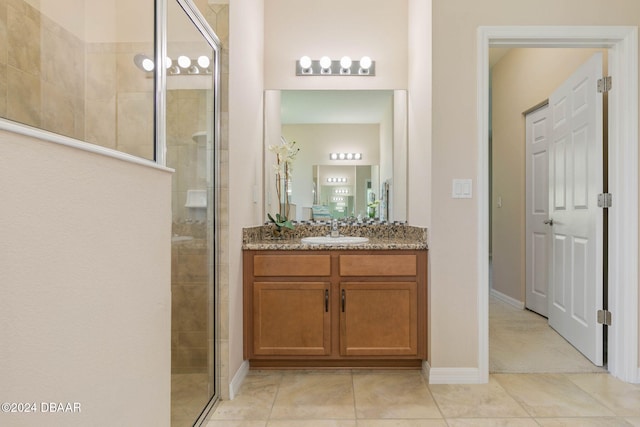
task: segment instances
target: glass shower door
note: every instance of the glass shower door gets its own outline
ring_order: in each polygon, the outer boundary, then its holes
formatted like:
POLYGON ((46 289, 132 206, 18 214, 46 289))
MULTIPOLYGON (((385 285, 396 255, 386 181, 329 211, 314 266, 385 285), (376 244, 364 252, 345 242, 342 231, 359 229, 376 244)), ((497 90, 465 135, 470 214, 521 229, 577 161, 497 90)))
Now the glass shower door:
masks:
POLYGON ((207 26, 203 28, 203 18, 190 1, 168 1, 167 23, 166 106, 166 164, 175 170, 172 186, 172 276, 171 280, 172 308, 171 350, 172 354, 172 426, 192 426, 202 417, 217 394, 216 379, 216 264, 217 244, 215 227, 217 205, 215 188, 217 168, 218 120, 218 48, 204 32, 212 30, 207 26))

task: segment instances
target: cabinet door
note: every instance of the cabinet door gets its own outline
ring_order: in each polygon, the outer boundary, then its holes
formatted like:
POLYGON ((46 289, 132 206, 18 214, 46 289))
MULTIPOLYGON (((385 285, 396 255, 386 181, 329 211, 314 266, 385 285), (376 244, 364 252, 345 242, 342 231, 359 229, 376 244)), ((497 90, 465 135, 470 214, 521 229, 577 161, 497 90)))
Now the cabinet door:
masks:
POLYGON ((330 284, 326 282, 255 282, 253 289, 253 353, 257 355, 328 355, 330 351, 330 311, 329 295, 330 284))
POLYGON ((352 356, 383 356, 418 355, 417 334, 417 282, 343 282, 341 286, 340 341, 341 355, 352 356))

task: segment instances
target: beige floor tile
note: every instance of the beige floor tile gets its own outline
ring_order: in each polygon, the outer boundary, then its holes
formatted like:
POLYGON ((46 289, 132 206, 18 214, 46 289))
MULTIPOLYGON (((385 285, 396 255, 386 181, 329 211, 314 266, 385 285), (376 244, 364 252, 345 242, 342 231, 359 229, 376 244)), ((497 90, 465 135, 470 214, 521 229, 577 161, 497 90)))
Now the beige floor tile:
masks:
POLYGON ((374 374, 362 375, 354 374, 353 378, 357 418, 374 419, 381 419, 392 418, 396 419, 413 418, 443 418, 436 405, 427 387, 426 382, 419 372, 374 374))
POLYGON ((541 427, 629 427, 633 425, 629 423, 622 418, 610 417, 593 417, 591 418, 578 417, 574 418, 541 418, 535 419, 541 427))
POLYGON ((461 418, 459 419, 447 419, 448 426, 451 427, 538 427, 538 424, 532 418, 461 418))
POLYGON ((356 427, 356 420, 274 420, 268 422, 267 427, 356 427))
POLYGON ((215 420, 267 420, 271 411, 282 376, 281 374, 267 375, 253 375, 249 374, 245 380, 236 398, 232 400, 220 402, 214 413, 210 419, 215 420))
POLYGON ((512 397, 518 401, 531 416, 538 417, 612 416, 612 412, 601 404, 593 397, 570 381, 564 374, 497 374, 493 376, 499 383, 512 397))
POLYGON ((364 419, 359 419, 357 422, 357 427, 446 427, 447 423, 443 420, 433 419, 413 419, 409 420, 405 419, 370 420, 364 419))
POLYGON ((510 396, 494 378, 490 377, 488 384, 459 385, 430 385, 429 388, 440 410, 445 418, 496 417, 527 417, 528 413, 510 396))
POLYGON ((306 374, 297 374, 283 375, 277 397, 274 404, 270 419, 355 419, 352 380, 352 375, 341 374, 304 373, 306 374))
POLYGON ((581 388, 589 393, 619 416, 640 416, 640 386, 632 384, 626 383, 608 374, 589 375, 587 374, 571 374, 566 376, 581 388))
POLYGON ((547 319, 530 311, 516 308, 493 297, 489 299, 489 369, 491 373, 569 373, 604 372, 603 369, 594 365, 554 330, 549 326, 547 319))

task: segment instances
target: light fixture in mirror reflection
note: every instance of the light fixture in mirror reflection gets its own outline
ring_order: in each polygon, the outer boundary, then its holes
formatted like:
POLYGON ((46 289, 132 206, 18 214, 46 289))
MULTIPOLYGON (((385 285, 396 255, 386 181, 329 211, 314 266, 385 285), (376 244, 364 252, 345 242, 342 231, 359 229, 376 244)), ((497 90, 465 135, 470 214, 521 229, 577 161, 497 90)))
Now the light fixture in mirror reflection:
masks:
MULTIPOLYGON (((179 55, 176 60, 166 56, 165 63, 168 75, 208 75, 212 74, 211 63, 211 58, 205 55, 200 55, 195 60, 185 55, 179 55)), ((148 73, 152 72, 155 68, 155 63, 148 55, 139 53, 134 56, 134 64, 140 69, 148 73)))
POLYGON ((281 137, 297 142, 301 149, 292 175, 291 214, 294 220, 300 221, 313 219, 326 220, 330 215, 339 218, 350 217, 355 219, 359 216, 367 217, 370 210, 367 205, 373 201, 379 201, 376 218, 388 221, 406 221, 407 127, 407 98, 404 90, 266 90, 264 98, 265 105, 264 148, 264 217, 279 205, 273 189, 275 183, 271 172, 274 159, 268 149, 269 145, 277 144, 281 137), (346 197, 340 210, 332 209, 333 197, 346 197), (327 181, 331 178, 346 178, 345 182, 327 181))
POLYGON ((358 76, 362 77, 369 76, 375 76, 375 62, 368 56, 361 57, 360 60, 353 60, 348 56, 344 56, 337 60, 333 60, 327 56, 323 56, 318 60, 313 60, 308 56, 305 55, 296 61, 296 76, 358 76))
POLYGON ((363 160, 362 153, 330 153, 329 157, 331 161, 332 160, 363 160))

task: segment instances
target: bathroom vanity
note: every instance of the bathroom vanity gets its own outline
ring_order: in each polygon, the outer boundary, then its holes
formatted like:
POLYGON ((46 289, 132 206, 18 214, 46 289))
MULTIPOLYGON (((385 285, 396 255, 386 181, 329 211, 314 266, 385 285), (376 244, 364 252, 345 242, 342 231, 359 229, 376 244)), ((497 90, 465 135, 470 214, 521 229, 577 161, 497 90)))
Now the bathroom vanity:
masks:
POLYGON ((243 248, 244 290, 244 357, 249 360, 252 368, 303 368, 344 367, 419 368, 426 357, 427 347, 427 263, 426 230, 407 226, 379 225, 375 227, 341 227, 341 234, 368 236, 369 242, 357 244, 302 244, 302 238, 312 235, 326 235, 325 230, 316 226, 298 226, 288 239, 276 241, 264 237, 264 230, 245 229, 243 248))

